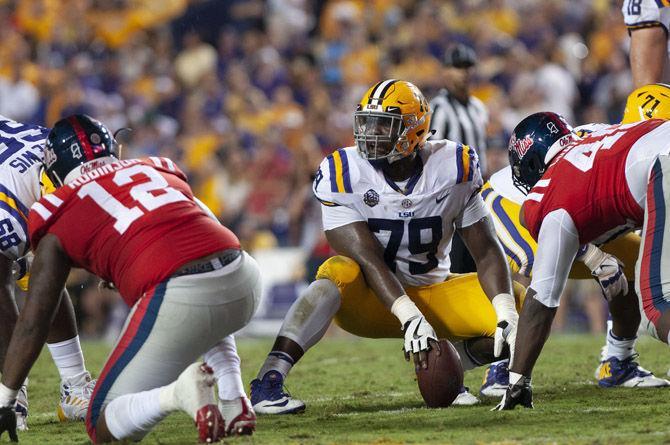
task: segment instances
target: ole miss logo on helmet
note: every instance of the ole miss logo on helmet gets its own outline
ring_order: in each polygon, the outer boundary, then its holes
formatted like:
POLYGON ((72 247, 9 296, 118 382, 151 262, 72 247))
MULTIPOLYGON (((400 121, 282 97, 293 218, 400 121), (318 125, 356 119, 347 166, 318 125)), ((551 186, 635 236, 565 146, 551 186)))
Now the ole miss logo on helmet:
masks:
POLYGON ((512 138, 509 145, 514 152, 516 152, 519 158, 523 158, 525 154, 529 151, 533 144, 533 140, 530 136, 526 135, 523 139, 517 139, 516 135, 512 135, 512 138))

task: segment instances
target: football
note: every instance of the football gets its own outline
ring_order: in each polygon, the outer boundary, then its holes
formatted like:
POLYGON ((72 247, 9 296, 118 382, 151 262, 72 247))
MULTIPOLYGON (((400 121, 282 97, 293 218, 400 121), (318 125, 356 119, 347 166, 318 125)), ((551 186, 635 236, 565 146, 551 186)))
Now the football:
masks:
POLYGON ((435 408, 450 406, 457 396, 460 390, 463 385, 464 373, 459 356, 453 345, 448 340, 440 340, 441 354, 438 354, 436 350, 432 349, 428 352, 427 369, 420 368, 416 373, 419 388, 422 396, 428 407, 435 408))

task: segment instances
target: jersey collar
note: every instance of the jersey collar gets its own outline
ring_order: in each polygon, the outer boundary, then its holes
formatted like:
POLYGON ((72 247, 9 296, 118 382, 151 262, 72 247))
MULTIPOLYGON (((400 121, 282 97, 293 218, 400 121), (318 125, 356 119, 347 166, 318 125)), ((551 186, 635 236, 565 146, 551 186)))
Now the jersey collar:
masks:
POLYGON ((423 171, 423 161, 420 155, 418 157, 418 164, 417 168, 415 172, 409 179, 405 187, 403 188, 399 187, 393 180, 388 177, 386 173, 382 171, 384 178, 389 186, 398 192, 404 195, 408 195, 412 193, 414 188, 421 176, 423 171))

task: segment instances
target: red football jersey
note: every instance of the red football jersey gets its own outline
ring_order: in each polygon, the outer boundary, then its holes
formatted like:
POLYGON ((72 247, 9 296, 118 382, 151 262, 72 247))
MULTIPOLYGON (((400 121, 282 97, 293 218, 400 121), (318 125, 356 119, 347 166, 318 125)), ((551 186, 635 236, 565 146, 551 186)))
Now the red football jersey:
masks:
POLYGON ((643 210, 631 194, 626 175, 626 160, 632 146, 641 138, 662 124, 663 120, 654 119, 631 125, 613 125, 597 131, 577 141, 570 143, 552 162, 540 181, 532 188, 523 205, 525 225, 533 237, 537 240, 543 219, 551 212, 558 209, 565 209, 571 217, 578 231, 580 244, 592 242, 603 242, 642 224, 644 215, 643 210))
POLYGON ((231 231, 209 217, 196 203, 185 176, 168 158, 151 158, 147 160, 134 159, 118 161, 88 172, 34 204, 29 214, 29 229, 32 246, 36 249, 42 237, 49 233, 56 235, 75 266, 83 268, 115 284, 126 302, 131 306, 147 291, 165 279, 187 262, 228 248, 240 248, 239 240, 231 231))

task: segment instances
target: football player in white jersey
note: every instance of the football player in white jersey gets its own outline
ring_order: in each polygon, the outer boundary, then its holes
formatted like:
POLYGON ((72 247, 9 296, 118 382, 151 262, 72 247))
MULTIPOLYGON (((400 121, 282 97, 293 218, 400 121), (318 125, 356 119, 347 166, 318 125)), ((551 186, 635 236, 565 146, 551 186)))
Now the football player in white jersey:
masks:
MULTIPOLYGON (((19 313, 14 298, 14 279, 19 278, 18 285, 26 290, 30 243, 28 238, 27 221, 30 206, 41 198, 43 189, 52 186, 41 179, 44 143, 49 130, 39 126, 21 124, 0 115, 0 366, 4 363, 6 351, 19 313)), ((75 420, 84 420, 90 396, 95 383, 86 369, 77 331, 73 307, 65 288, 59 309, 52 325, 47 344, 61 377, 61 399, 57 407, 57 414, 60 421, 75 420)), ((19 394, 16 410, 19 429, 27 429, 26 418, 28 411, 27 392, 24 384, 19 394)))
MULTIPOLYGON (((622 261, 624 274, 631 286, 630 292, 621 296, 625 299, 619 304, 610 304, 610 309, 617 322, 616 327, 610 319, 607 324, 606 345, 602 348, 600 362, 594 375, 600 387, 670 387, 670 381, 658 377, 638 364, 636 360, 638 355, 635 349, 636 333, 640 321, 637 310, 626 310, 637 305, 637 297, 633 288, 635 268, 641 238, 636 233, 629 233, 601 246, 602 250, 591 244, 583 254, 573 266, 569 279, 589 279, 596 278, 598 282, 618 272, 617 262, 622 261)), ((515 281, 528 286, 537 248, 537 243, 519 221, 519 213, 525 197, 513 184, 511 168, 508 166, 494 173, 482 189, 481 194, 491 213, 498 237, 505 251, 515 281)), ((670 86, 663 84, 651 84, 636 89, 628 97, 622 122, 626 124, 648 119, 670 119, 670 86)), ((508 361, 504 360, 490 365, 486 372, 480 394, 493 397, 503 397, 508 385, 508 361)), ((574 131, 579 137, 609 126, 608 124, 593 123, 576 127, 574 131)))
MULTIPOLYGON (((447 140, 429 141, 430 108, 422 93, 412 83, 390 79, 378 83, 365 93, 354 114, 354 146, 335 151, 321 163, 313 185, 315 195, 322 204, 323 223, 327 240, 338 254, 322 264, 315 280, 290 308, 271 352, 251 386, 252 405, 258 414, 281 414, 301 412, 306 405, 283 391, 283 382, 291 367, 322 337, 332 320, 350 333, 369 338, 403 338, 406 360, 413 358, 416 367, 426 366, 426 351, 436 347, 436 338, 447 338, 454 341, 466 370, 493 361, 494 357, 503 355, 503 344, 513 342, 518 315, 509 269, 486 208, 478 191, 482 184, 476 152, 469 147, 447 140), (460 233, 482 274, 450 274, 449 250, 454 230, 460 233)), ((456 403, 471 404, 478 399, 463 390, 456 403)))

